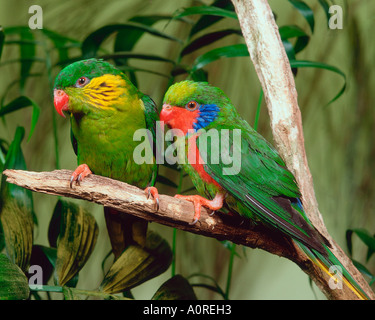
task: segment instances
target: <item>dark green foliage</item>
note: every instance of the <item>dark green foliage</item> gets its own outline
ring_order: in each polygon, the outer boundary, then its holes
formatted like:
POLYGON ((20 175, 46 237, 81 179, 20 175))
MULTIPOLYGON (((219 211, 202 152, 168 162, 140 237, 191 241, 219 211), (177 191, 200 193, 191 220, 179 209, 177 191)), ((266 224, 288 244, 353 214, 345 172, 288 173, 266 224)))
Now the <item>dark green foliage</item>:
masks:
POLYGON ((0 300, 18 300, 27 299, 29 295, 29 288, 27 279, 25 275, 20 268, 9 260, 4 254, 0 254, 0 300))
POLYGON ((196 296, 191 286, 187 280, 180 275, 176 275, 164 283, 157 291, 152 298, 152 300, 197 300, 196 296))
MULTIPOLYGON (((366 263, 368 263, 370 259, 375 252, 375 236, 370 234, 369 230, 363 229, 348 229, 346 233, 346 237, 347 245, 350 256, 353 256, 353 235, 356 235, 367 248, 366 263)), ((364 265, 357 260, 352 258, 354 264, 369 280, 369 285, 375 283, 375 275, 370 272, 364 265)))

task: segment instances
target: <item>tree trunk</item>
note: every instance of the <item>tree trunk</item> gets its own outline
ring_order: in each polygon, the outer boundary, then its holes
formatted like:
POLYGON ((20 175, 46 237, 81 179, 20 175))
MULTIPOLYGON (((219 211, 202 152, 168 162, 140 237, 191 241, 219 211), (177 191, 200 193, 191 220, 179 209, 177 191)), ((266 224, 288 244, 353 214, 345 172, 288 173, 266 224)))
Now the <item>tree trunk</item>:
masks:
MULTIPOLYGON (((271 126, 277 149, 296 179, 302 195, 303 206, 309 218, 317 229, 329 240, 333 247, 333 252, 344 266, 367 292, 370 297, 375 298, 373 293, 360 273, 353 265, 350 260, 328 234, 318 207, 314 190, 312 177, 309 169, 304 146, 304 140, 301 115, 298 104, 296 87, 291 69, 271 8, 266 0, 231 0, 234 5, 245 40, 253 63, 262 87, 270 117, 271 126)), ((310 275, 310 276, 328 297, 334 299, 349 299, 356 298, 350 291, 338 290, 334 294, 327 286, 327 281, 310 275)))

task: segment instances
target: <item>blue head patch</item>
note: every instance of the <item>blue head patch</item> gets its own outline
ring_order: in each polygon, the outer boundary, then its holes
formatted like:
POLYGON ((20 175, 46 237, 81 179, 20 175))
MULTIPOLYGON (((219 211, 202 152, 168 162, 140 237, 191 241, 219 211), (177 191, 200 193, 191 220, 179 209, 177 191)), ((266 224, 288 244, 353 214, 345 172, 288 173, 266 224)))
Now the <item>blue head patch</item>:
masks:
POLYGON ((206 127, 208 125, 217 118, 218 113, 220 110, 220 108, 214 104, 208 104, 206 105, 200 105, 199 108, 199 115, 197 119, 197 122, 193 124, 193 128, 197 131, 202 128, 206 127))

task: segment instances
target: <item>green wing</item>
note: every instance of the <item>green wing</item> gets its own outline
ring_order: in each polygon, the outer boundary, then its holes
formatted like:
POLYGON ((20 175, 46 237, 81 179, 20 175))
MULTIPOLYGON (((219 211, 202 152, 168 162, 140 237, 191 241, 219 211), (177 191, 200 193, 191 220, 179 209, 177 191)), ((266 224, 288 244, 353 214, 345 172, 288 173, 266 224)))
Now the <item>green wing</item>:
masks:
MULTIPOLYGON (((235 162, 235 156, 239 154, 240 163, 239 172, 235 174, 225 174, 224 168, 232 165, 224 166, 222 162, 218 164, 208 160, 204 167, 207 173, 215 180, 230 194, 243 205, 233 209, 246 216, 260 221, 267 225, 271 225, 284 233, 321 252, 326 253, 321 243, 325 241, 308 220, 303 210, 300 200, 300 193, 294 178, 277 152, 270 144, 244 121, 239 119, 236 125, 226 129, 241 129, 240 144, 230 133, 227 145, 235 162)), ((220 156, 229 151, 223 146, 218 146, 207 142, 207 152, 206 159, 211 159, 212 152, 218 152, 212 148, 220 147, 220 156)), ((199 149, 202 155, 203 150, 199 149)))
MULTIPOLYGON (((146 128, 147 129, 151 132, 152 137, 149 137, 150 143, 152 140, 152 146, 155 159, 157 158, 157 154, 161 155, 161 150, 157 149, 158 145, 156 142, 156 123, 159 119, 159 116, 157 107, 155 103, 152 99, 152 98, 146 95, 142 95, 141 99, 144 103, 146 128)), ((155 165, 153 169, 153 173, 152 178, 150 182, 151 187, 155 184, 157 176, 158 167, 155 162, 155 165)))

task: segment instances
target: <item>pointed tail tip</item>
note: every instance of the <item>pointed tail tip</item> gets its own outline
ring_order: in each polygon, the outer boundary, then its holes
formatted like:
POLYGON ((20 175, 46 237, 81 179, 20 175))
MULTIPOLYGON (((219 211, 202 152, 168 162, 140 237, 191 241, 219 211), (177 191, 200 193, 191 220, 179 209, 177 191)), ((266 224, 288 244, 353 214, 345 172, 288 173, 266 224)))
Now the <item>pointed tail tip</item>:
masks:
MULTIPOLYGON (((343 283, 361 300, 372 300, 357 283, 353 279, 352 281, 345 277, 342 273, 343 272, 333 272, 335 273, 330 272, 330 268, 329 268, 318 258, 316 258, 316 260, 311 259, 313 263, 314 263, 323 271, 330 276, 331 279, 333 279, 334 283, 343 283)), ((337 289, 342 288, 342 286, 336 285, 333 286, 337 289)))
POLYGON ((344 285, 349 289, 356 295, 358 299, 363 300, 372 300, 351 275, 345 268, 337 258, 331 251, 327 246, 325 249, 326 251, 324 255, 319 251, 306 247, 304 244, 296 242, 310 260, 326 274, 330 277, 328 285, 333 290, 342 290, 344 285))

